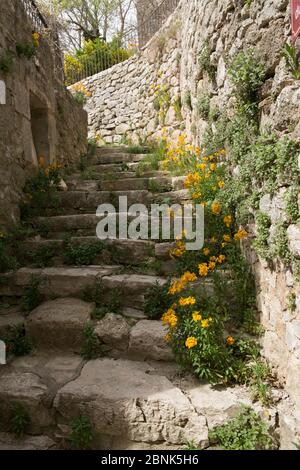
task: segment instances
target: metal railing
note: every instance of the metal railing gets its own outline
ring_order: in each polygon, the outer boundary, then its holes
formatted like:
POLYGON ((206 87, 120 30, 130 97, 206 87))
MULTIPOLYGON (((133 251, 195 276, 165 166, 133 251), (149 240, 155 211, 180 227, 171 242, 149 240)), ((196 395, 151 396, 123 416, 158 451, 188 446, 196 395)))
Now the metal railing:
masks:
POLYGON ((110 68, 114 65, 123 62, 144 47, 147 43, 163 25, 179 4, 180 0, 163 0, 149 15, 144 21, 138 25, 132 26, 130 30, 118 41, 107 43, 99 38, 95 44, 95 52, 87 54, 80 53, 75 56, 66 56, 65 65, 65 81, 67 85, 71 85, 80 81, 88 77, 110 68))
POLYGON ((39 10, 34 0, 21 0, 22 3, 24 7, 25 11, 31 22, 35 31, 40 32, 41 32, 49 27, 45 19, 39 10))

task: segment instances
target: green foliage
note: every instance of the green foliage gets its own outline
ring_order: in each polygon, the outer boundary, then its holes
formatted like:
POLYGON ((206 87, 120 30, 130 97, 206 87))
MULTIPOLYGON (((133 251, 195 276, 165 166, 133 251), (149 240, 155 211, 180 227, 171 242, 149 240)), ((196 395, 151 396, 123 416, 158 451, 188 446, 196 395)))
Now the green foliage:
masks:
POLYGON ((22 298, 22 310, 28 313, 35 309, 37 307, 43 302, 44 298, 44 297, 40 291, 41 281, 38 277, 32 276, 29 285, 25 290, 25 292, 22 298))
POLYGON ((258 414, 248 407, 244 407, 238 415, 227 423, 218 427, 208 434, 211 441, 219 443, 224 450, 270 450, 276 448, 276 446, 273 439, 269 433, 267 425, 258 414))
POLYGON ((252 399, 261 403, 265 406, 269 406, 272 402, 272 398, 269 384, 271 377, 271 372, 269 366, 265 362, 258 358, 254 362, 250 363, 249 368, 249 384, 251 388, 252 395, 252 399))
POLYGON ((289 248, 289 243, 287 231, 287 225, 284 221, 279 221, 275 226, 274 234, 271 239, 270 246, 270 252, 273 257, 280 259, 286 264, 290 264, 293 258, 289 248))
POLYGON ((16 46, 16 50, 19 57, 23 56, 24 57, 28 59, 30 59, 36 55, 37 49, 36 45, 32 42, 27 42, 29 43, 17 43, 16 46))
POLYGON ((294 443, 295 446, 297 450, 300 450, 300 441, 296 442, 298 443, 294 443))
POLYGON ((170 299, 168 295, 168 291, 170 286, 170 282, 162 286, 157 282, 146 291, 144 298, 144 309, 145 315, 151 319, 160 319, 165 311, 168 309, 169 305, 170 299))
POLYGON ((6 343, 8 352, 18 357, 27 355, 31 353, 32 349, 32 345, 30 340, 26 334, 25 330, 23 325, 16 325, 11 327, 9 331, 4 339, 5 343, 6 343))
POLYGON ((94 432, 92 424, 88 416, 84 415, 81 415, 75 419, 71 423, 71 428, 72 430, 69 439, 72 447, 76 449, 88 449, 93 441, 94 436, 94 432))
POLYGON ((184 98, 184 105, 191 111, 193 110, 192 101, 191 93, 188 89, 185 93, 184 98))
POLYGON ((37 248, 34 252, 28 254, 29 259, 30 259, 33 266, 38 268, 42 268, 46 267, 51 266, 52 262, 53 259, 56 254, 57 250, 55 247, 47 245, 41 245, 41 246, 37 248))
POLYGON ((291 71, 292 75, 296 80, 300 80, 300 64, 299 59, 296 48, 294 45, 286 43, 283 48, 282 53, 282 54, 286 61, 286 63, 288 67, 291 71))
POLYGON ((98 336, 95 334, 93 325, 91 323, 87 323, 84 329, 84 343, 81 352, 82 359, 89 360, 95 359, 101 356, 102 356, 102 351, 100 342, 98 336))
POLYGON ((295 312, 297 307, 296 302, 296 296, 295 292, 290 292, 287 297, 287 306, 289 311, 294 312, 295 312))
POLYGON ((9 51, 7 51, 3 53, 0 58, 0 71, 4 72, 5 73, 9 72, 11 67, 13 63, 13 56, 11 52, 9 51))
POLYGON ((256 238, 253 243, 253 245, 257 252, 259 256, 267 260, 270 256, 269 246, 268 242, 270 234, 270 230, 271 222, 270 217, 265 214, 261 212, 258 212, 255 217, 256 229, 256 238))
POLYGON ((86 41, 82 49, 78 49, 74 55, 67 55, 65 59, 65 70, 66 84, 70 85, 78 80, 82 72, 84 76, 93 75, 109 68, 116 64, 125 60, 130 57, 131 52, 121 47, 119 40, 115 37, 111 42, 107 42, 99 38, 86 41))
POLYGON ((26 431, 31 422, 31 419, 29 414, 25 408, 21 403, 15 402, 12 407, 11 414, 11 429, 14 434, 18 437, 22 437, 26 431))
POLYGON ((80 244, 72 242, 71 238, 65 239, 64 248, 64 260, 65 264, 74 265, 78 266, 91 265, 95 263, 96 259, 101 253, 105 247, 103 242, 99 241, 87 243, 82 243, 80 244))
POLYGON ((199 97, 197 105, 197 110, 200 117, 206 120, 209 118, 210 112, 210 98, 209 94, 204 94, 199 97))
POLYGON ((87 102, 87 96, 82 91, 78 91, 73 94, 73 98, 77 104, 81 105, 82 106, 86 104, 87 102))
POLYGON ((243 103, 255 103, 258 98, 258 92, 265 79, 266 74, 264 65, 259 62, 253 49, 247 49, 249 50, 240 52, 233 57, 228 66, 228 73, 235 88, 235 96, 243 103))
POLYGON ((212 63, 211 58, 212 53, 213 51, 208 41, 205 41, 202 47, 201 51, 199 55, 199 64, 202 70, 208 74, 209 78, 213 81, 215 80, 216 72, 217 71, 216 66, 212 63))
POLYGON ((179 122, 182 122, 182 106, 181 97, 179 96, 174 100, 173 104, 173 108, 175 112, 176 118, 179 122))
POLYGON ((200 450, 199 448, 194 441, 187 441, 184 447, 184 450, 188 450, 191 451, 196 450, 200 450))
POLYGON ((293 223, 297 223, 299 219, 298 195, 299 189, 299 188, 296 185, 289 187, 285 196, 285 211, 289 219, 289 222, 293 223))
POLYGON ((0 273, 3 273, 11 270, 15 270, 18 266, 16 258, 11 253, 9 249, 8 242, 7 238, 3 236, 3 238, 0 238, 0 273))

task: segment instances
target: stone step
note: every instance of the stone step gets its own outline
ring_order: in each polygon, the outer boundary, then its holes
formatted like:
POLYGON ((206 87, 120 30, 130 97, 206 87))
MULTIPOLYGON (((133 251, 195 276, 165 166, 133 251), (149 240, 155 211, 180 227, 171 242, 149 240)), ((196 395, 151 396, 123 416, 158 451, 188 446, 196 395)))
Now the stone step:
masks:
MULTIPOLYGON (((187 391, 182 391, 176 377, 179 371, 176 365, 153 362, 144 362, 107 358, 84 361, 77 355, 52 351, 51 358, 48 352, 35 353, 30 356, 16 359, 10 364, 0 368, 0 405, 2 432, 7 434, 11 429, 12 408, 15 401, 24 406, 31 419, 27 433, 35 436, 42 435, 45 441, 36 446, 40 448, 51 448, 64 442, 68 442, 72 421, 82 415, 88 416, 93 428, 95 438, 92 444, 92 449, 112 450, 117 449, 175 449, 182 448, 188 442, 193 442, 202 449, 208 446, 208 427, 199 402, 196 409, 187 391)), ((187 381, 184 386, 193 390, 192 400, 196 400, 196 386, 187 381)), ((15 441, 20 446, 22 441, 15 441)), ((222 409, 226 409, 225 402, 222 409)))
MULTIPOLYGON (((102 181, 124 179, 137 178, 136 172, 132 171, 122 171, 120 167, 117 165, 120 171, 114 171, 108 172, 104 171, 107 167, 107 165, 103 165, 103 171, 98 172, 94 171, 92 173, 92 177, 85 180, 84 177, 85 173, 75 173, 70 176, 66 178, 66 182, 69 188, 71 184, 80 181, 80 182, 90 180, 100 180, 102 181)), ((169 176, 169 172, 165 171, 146 171, 141 172, 140 177, 146 178, 157 177, 165 177, 169 176)))
MULTIPOLYGON (((130 149, 124 145, 115 145, 111 146, 105 145, 107 146, 98 146, 96 149, 96 154, 100 156, 105 155, 125 153, 131 154, 130 149)), ((143 147, 145 153, 149 152, 149 148, 146 146, 143 147)), ((141 149, 138 150, 142 150, 142 147, 141 149)))
MULTIPOLYGON (((148 261, 155 259, 155 243, 147 240, 132 240, 128 239, 120 240, 100 240, 95 236, 85 236, 81 237, 72 237, 67 241, 73 246, 94 246, 99 248, 96 253, 90 264, 97 265, 109 264, 113 262, 119 264, 140 265, 148 261)), ((32 239, 24 242, 25 254, 25 258, 31 266, 37 255, 48 248, 55 253, 53 260, 56 265, 61 264, 68 264, 64 255, 66 250, 66 242, 62 239, 32 239)))
POLYGON ((101 164, 132 163, 138 163, 146 159, 149 155, 150 154, 139 154, 121 153, 116 152, 118 153, 109 153, 105 154, 97 155, 89 159, 89 162, 94 165, 101 164))
POLYGON ((3 275, 3 280, 7 279, 10 282, 8 288, 3 281, 0 286, 0 296, 21 296, 30 285, 32 278, 37 278, 41 281, 39 289, 46 299, 57 297, 72 297, 81 298, 87 290, 94 289, 100 282, 103 289, 103 301, 111 300, 112 296, 118 295, 122 307, 143 308, 144 298, 144 294, 147 289, 157 283, 162 285, 166 282, 165 278, 147 275, 135 274, 119 274, 123 269, 119 266, 86 266, 84 267, 62 267, 38 268, 22 268, 14 273, 3 275))

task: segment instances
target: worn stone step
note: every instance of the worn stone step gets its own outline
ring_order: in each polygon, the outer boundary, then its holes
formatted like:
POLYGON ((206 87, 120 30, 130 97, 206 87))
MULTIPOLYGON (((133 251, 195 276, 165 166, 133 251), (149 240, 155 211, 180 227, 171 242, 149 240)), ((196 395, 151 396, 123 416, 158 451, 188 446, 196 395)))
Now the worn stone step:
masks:
MULTIPOLYGON (((112 262, 120 264, 140 265, 150 259, 154 260, 155 252, 155 243, 147 240, 107 240, 103 241, 94 236, 86 236, 84 237, 71 237, 68 241, 75 246, 89 246, 94 245, 99 247, 99 251, 94 257, 91 264, 98 265, 108 264, 112 262)), ((66 248, 64 239, 33 239, 24 242, 25 253, 25 257, 31 265, 36 258, 36 254, 47 248, 55 250, 55 259, 56 265, 60 259, 61 264, 67 264, 64 255, 66 248)))
POLYGON ((148 157, 148 154, 137 154, 123 153, 119 152, 121 153, 109 153, 105 154, 97 155, 92 158, 88 161, 95 165, 100 164, 131 163, 138 163, 144 160, 148 157))
POLYGON ((114 296, 118 295, 122 306, 136 308, 138 309, 143 308, 145 290, 157 283, 162 285, 166 282, 165 278, 155 276, 136 274, 118 274, 123 270, 118 266, 89 266, 85 267, 53 267, 41 269, 35 268, 22 268, 9 276, 10 287, 8 291, 5 285, 0 285, 0 295, 21 295, 30 284, 33 277, 40 279, 40 291, 46 298, 61 297, 72 297, 81 298, 86 290, 94 288, 100 281, 103 288, 103 301, 111 300, 112 295, 114 296))
POLYGON ((55 397, 54 406, 58 416, 58 421, 64 423, 69 422, 84 410, 86 414, 90 417, 102 447, 112 449, 117 448, 122 449, 135 446, 141 443, 153 444, 158 442, 173 445, 183 445, 189 441, 195 442, 199 447, 206 447, 208 443, 208 432, 205 417, 197 413, 185 395, 165 377, 158 375, 150 375, 151 367, 145 363, 104 358, 91 361, 84 366, 80 376, 60 389, 55 397))
POLYGON ((50 209, 51 215, 75 214, 79 212, 86 213, 96 211, 99 205, 106 203, 110 203, 114 205, 117 210, 120 196, 126 196, 127 198, 128 205, 137 204, 135 203, 149 205, 152 199, 152 194, 148 191, 138 191, 117 191, 113 192, 107 191, 74 191, 58 192, 56 200, 46 200, 38 206, 42 215, 45 209, 50 209))

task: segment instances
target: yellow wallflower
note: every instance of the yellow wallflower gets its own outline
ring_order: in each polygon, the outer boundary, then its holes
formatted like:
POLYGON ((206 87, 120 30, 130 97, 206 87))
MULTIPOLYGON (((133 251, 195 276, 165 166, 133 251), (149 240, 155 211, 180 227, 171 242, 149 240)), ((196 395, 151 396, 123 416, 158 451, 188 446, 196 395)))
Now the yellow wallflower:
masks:
POLYGON ((232 225, 233 219, 231 215, 226 215, 223 220, 225 225, 229 228, 232 225))
POLYGON ((206 170, 207 166, 207 164, 205 163, 201 163, 197 165, 197 169, 198 168, 202 171, 204 172, 206 170))
POLYGON ((163 315, 162 320, 164 324, 168 325, 173 328, 176 327, 178 319, 177 321, 177 319, 176 312, 172 309, 170 309, 163 315))
POLYGON ((199 273, 201 277, 206 277, 208 275, 209 271, 209 269, 207 263, 201 263, 201 265, 200 263, 198 267, 199 269, 199 273))
POLYGON ((219 255, 218 260, 219 263, 221 264, 225 262, 226 258, 226 256, 224 255, 219 255))
POLYGON ((226 243, 229 243, 231 241, 231 237, 229 235, 225 235, 224 234, 223 239, 226 243))
POLYGON ((232 336, 228 336, 226 341, 229 346, 231 346, 235 344, 235 340, 232 336))
POLYGON ((202 329, 203 328, 205 329, 209 327, 209 320, 207 319, 203 320, 201 322, 202 329))
POLYGON ((216 170, 217 166, 217 164, 216 163, 212 163, 210 166, 210 170, 213 172, 216 170))
POLYGON ((218 202, 214 202, 211 207, 212 213, 216 215, 219 215, 221 212, 221 208, 222 210, 221 204, 218 202))
POLYGON ((204 247, 203 252, 205 256, 209 256, 210 252, 210 249, 209 248, 205 248, 204 247))
POLYGON ((221 180, 221 181, 218 182, 218 185, 220 189, 223 189, 225 185, 225 182, 221 180))
POLYGON ((210 262, 208 268, 209 266, 209 269, 213 271, 216 267, 216 263, 212 261, 210 262))
POLYGON ((196 311, 192 313, 192 315, 193 321, 197 322, 202 320, 202 314, 201 316, 200 312, 196 311))
POLYGON ((188 271, 189 272, 185 272, 181 278, 182 281, 187 283, 189 282, 193 282, 197 280, 197 275, 196 277, 195 273, 192 273, 188 271))
POLYGON ((196 346, 198 343, 197 339, 194 337, 190 337, 186 340, 185 344, 188 349, 190 349, 196 346))
POLYGON ((168 342, 170 342, 172 338, 171 334, 169 332, 165 337, 165 341, 168 342))
POLYGON ((193 297, 189 297, 185 298, 181 297, 179 301, 179 305, 183 307, 186 306, 195 305, 196 303, 196 299, 193 297))
POLYGON ((234 238, 238 241, 241 240, 245 238, 247 238, 248 234, 246 230, 242 229, 241 229, 235 234, 234 238))

